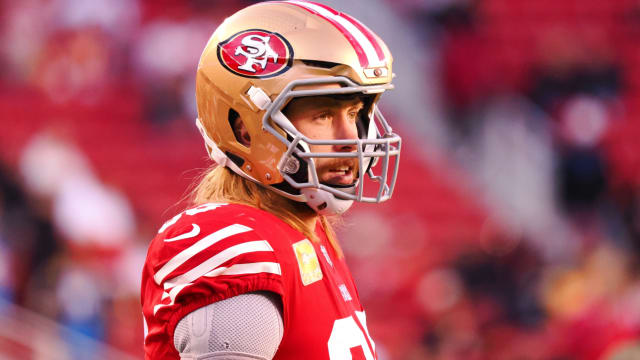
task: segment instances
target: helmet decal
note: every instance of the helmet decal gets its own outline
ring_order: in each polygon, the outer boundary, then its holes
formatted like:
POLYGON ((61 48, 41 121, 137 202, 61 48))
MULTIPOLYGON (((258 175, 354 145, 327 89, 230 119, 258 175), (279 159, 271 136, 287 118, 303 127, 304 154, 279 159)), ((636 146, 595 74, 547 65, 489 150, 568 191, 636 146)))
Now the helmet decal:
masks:
POLYGON ((217 55, 220 62, 226 69, 240 76, 252 78, 266 78, 276 76, 285 72, 291 67, 293 59, 293 50, 290 44, 284 37, 277 33, 259 29, 250 29, 235 34, 226 40, 218 44, 217 49, 217 55))
MULTIPOLYGON (((354 18, 344 13, 339 12, 326 5, 309 1, 288 0, 283 2, 288 4, 295 5, 311 13, 316 15, 330 23, 341 32, 353 47, 363 68, 371 68, 387 67, 385 56, 381 46, 370 29, 354 18)), ((377 77, 382 75, 368 76, 369 77, 377 77)))

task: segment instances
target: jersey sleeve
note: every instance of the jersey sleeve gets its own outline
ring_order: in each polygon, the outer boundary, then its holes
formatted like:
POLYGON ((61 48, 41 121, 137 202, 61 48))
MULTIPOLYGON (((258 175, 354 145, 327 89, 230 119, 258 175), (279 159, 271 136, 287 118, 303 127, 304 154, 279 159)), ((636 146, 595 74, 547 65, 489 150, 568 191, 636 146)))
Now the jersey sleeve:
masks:
MULTIPOLYGON (((241 294, 257 291, 271 291, 282 296, 284 292, 281 267, 273 248, 267 239, 256 231, 250 222, 239 221, 238 217, 228 216, 229 208, 220 210, 212 205, 208 205, 189 210, 175 217, 162 227, 150 246, 143 272, 142 287, 143 314, 146 322, 145 349, 147 355, 154 350, 147 349, 147 344, 151 345, 156 342, 173 344, 172 338, 174 330, 179 320, 189 313, 203 306, 241 294)), ((154 354, 153 358, 163 358, 161 354, 154 354)))

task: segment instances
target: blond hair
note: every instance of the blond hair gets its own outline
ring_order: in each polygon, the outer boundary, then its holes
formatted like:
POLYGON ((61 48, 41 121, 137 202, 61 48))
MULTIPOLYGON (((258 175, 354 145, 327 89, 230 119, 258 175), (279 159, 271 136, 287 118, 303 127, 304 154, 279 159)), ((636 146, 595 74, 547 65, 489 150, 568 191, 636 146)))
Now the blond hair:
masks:
POLYGON ((332 246, 340 258, 344 255, 338 243, 330 220, 326 216, 318 215, 304 203, 292 201, 260 185, 242 177, 225 167, 214 166, 205 172, 191 194, 192 204, 197 205, 210 202, 222 202, 242 204, 266 211, 274 215, 313 241, 320 242, 314 230, 308 226, 304 219, 308 217, 317 216, 332 246))

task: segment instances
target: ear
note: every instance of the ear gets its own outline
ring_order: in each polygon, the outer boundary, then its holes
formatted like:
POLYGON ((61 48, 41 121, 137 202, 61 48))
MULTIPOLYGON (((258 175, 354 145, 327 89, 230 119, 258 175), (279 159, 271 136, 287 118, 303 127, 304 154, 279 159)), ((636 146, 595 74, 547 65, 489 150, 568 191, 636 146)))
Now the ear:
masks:
POLYGON ((237 141, 243 145, 249 147, 251 143, 251 138, 244 123, 240 117, 237 117, 233 122, 233 127, 234 135, 237 141))

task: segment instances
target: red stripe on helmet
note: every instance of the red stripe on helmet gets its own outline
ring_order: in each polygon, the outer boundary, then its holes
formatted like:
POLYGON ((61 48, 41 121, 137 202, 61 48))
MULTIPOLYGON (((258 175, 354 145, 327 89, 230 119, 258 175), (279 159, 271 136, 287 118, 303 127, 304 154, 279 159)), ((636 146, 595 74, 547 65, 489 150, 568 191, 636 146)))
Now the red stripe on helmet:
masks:
MULTIPOLYGON (((340 31, 350 43, 354 49, 358 57, 361 66, 364 68, 368 67, 369 63, 368 59, 362 47, 355 37, 343 26, 339 23, 334 20, 327 17, 317 12, 312 9, 296 3, 288 2, 283 2, 283 3, 297 6, 309 12, 322 18, 330 23, 340 31)), ((339 14, 336 11, 330 8, 326 9, 330 11, 335 14, 339 14)), ((327 7, 320 4, 310 3, 325 8, 327 7)))
POLYGON ((382 48, 371 30, 369 29, 359 21, 347 14, 336 10, 324 4, 308 1, 307 2, 323 8, 329 11, 335 15, 341 16, 350 22, 362 32, 372 45, 375 50, 379 60, 383 61, 385 60, 385 56, 382 48))
POLYGON ((384 61, 385 57, 383 50, 378 41, 371 30, 369 29, 358 20, 345 13, 341 13, 342 16, 348 20, 362 32, 370 42, 373 46, 375 50, 379 60, 384 61))

